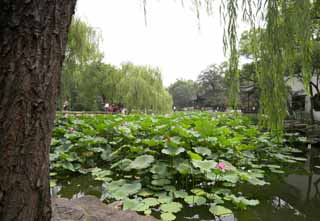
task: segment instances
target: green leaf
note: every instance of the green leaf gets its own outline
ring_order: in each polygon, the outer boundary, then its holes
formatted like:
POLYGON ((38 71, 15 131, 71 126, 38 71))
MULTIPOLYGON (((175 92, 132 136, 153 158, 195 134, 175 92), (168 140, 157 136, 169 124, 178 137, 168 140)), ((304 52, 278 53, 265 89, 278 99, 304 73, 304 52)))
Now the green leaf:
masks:
POLYGON ((184 198, 188 196, 188 193, 183 190, 179 190, 181 191, 175 191, 174 194, 175 198, 184 198))
POLYGON ((184 175, 189 174, 191 173, 192 169, 192 168, 189 162, 185 161, 180 163, 179 163, 177 167, 176 166, 176 170, 180 173, 184 175))
POLYGON ((134 162, 133 160, 129 166, 130 169, 135 169, 139 170, 144 169, 150 166, 154 161, 154 157, 150 155, 143 155, 138 157, 134 160, 134 162))
POLYGON ((221 217, 226 216, 232 215, 234 213, 231 210, 219 205, 212 205, 209 210, 213 215, 221 217))
POLYGON ((202 160, 202 157, 198 154, 191 151, 188 151, 187 153, 192 160, 198 160, 198 161, 202 160))
POLYGON ((192 160, 192 163, 194 167, 198 168, 203 172, 211 172, 212 169, 216 169, 215 168, 217 164, 214 160, 202 160, 204 161, 198 160, 192 160))
POLYGON ((205 196, 207 194, 203 189, 197 188, 195 188, 190 191, 195 194, 197 196, 205 196))
POLYGON ((153 207, 160 204, 160 202, 155 198, 147 198, 143 200, 144 203, 150 207, 153 207))
POLYGON ((211 156, 212 153, 211 150, 205 147, 194 147, 193 150, 194 148, 195 152, 203 156, 211 156))
POLYGON ((176 216, 174 214, 170 213, 162 213, 160 216, 162 220, 167 221, 172 221, 176 219, 176 216))
POLYGON ((149 208, 148 206, 144 204, 145 203, 137 199, 125 199, 123 203, 123 210, 139 211, 140 212, 150 209, 149 208))
POLYGON ((175 213, 179 212, 182 208, 182 204, 177 202, 169 202, 171 203, 162 204, 160 207, 160 209, 164 212, 175 213))
POLYGON ((181 147, 169 147, 165 149, 160 150, 162 151, 161 152, 170 156, 176 156, 185 151, 185 149, 181 147))
POLYGON ((155 180, 152 180, 151 184, 157 186, 162 186, 170 184, 172 182, 168 179, 159 179, 155 180))
POLYGON ((205 198, 201 196, 188 196, 184 198, 184 201, 190 205, 202 205, 206 203, 206 198, 205 198))
POLYGON ((157 174, 163 176, 168 175, 168 165, 166 163, 160 162, 156 162, 152 167, 150 170, 151 173, 157 174))

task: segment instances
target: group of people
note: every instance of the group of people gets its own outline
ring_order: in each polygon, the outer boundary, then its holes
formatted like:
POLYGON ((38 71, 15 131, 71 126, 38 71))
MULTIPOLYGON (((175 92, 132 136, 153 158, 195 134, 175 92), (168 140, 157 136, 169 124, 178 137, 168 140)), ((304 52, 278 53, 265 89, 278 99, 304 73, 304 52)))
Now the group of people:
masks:
POLYGON ((105 103, 104 108, 106 113, 120 113, 125 114, 126 110, 122 104, 121 103, 117 104, 113 104, 105 103))

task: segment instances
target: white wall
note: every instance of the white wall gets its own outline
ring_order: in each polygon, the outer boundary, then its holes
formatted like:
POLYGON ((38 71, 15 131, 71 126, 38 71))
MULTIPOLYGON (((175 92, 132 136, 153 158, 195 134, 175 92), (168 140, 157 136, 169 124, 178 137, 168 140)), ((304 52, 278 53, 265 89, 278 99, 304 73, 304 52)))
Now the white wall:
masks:
MULTIPOLYGON (((291 87, 292 91, 295 92, 301 91, 302 93, 299 94, 306 94, 303 83, 295 77, 293 77, 288 80, 287 81, 287 85, 291 87)), ((311 101, 310 96, 306 96, 305 101, 305 112, 310 113, 311 103, 311 101)), ((320 121, 320 111, 313 111, 315 120, 320 121)), ((316 76, 313 76, 312 80, 315 84, 316 82, 316 76)), ((316 94, 317 92, 315 88, 313 87, 312 86, 313 90, 313 94, 316 94)))

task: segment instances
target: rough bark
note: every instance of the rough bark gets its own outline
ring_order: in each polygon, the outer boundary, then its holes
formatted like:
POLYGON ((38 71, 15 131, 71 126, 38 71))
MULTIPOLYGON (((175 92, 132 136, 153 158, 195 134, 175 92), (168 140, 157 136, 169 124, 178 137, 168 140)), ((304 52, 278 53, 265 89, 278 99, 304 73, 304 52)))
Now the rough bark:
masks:
POLYGON ((46 221, 51 219, 51 208, 49 182, 49 147, 55 114, 57 91, 67 38, 67 32, 74 9, 77 0, 0 0, 0 127, 0 221, 46 221))

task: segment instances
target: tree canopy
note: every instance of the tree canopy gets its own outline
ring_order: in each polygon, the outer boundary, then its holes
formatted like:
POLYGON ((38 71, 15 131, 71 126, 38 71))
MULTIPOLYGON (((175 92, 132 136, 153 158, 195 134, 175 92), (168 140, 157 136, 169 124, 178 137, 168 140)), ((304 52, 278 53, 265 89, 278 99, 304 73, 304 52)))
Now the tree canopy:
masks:
POLYGON ((87 111, 96 110, 102 110, 105 103, 111 103, 124 105, 128 110, 160 112, 167 112, 171 111, 172 105, 172 100, 171 96, 163 86, 160 69, 146 66, 139 66, 129 63, 125 63, 119 68, 103 62, 104 56, 99 47, 102 40, 99 32, 98 32, 86 22, 76 17, 74 17, 70 28, 65 61, 63 67, 61 86, 61 91, 58 104, 60 108, 66 99, 69 103, 69 110, 83 110, 87 111))

